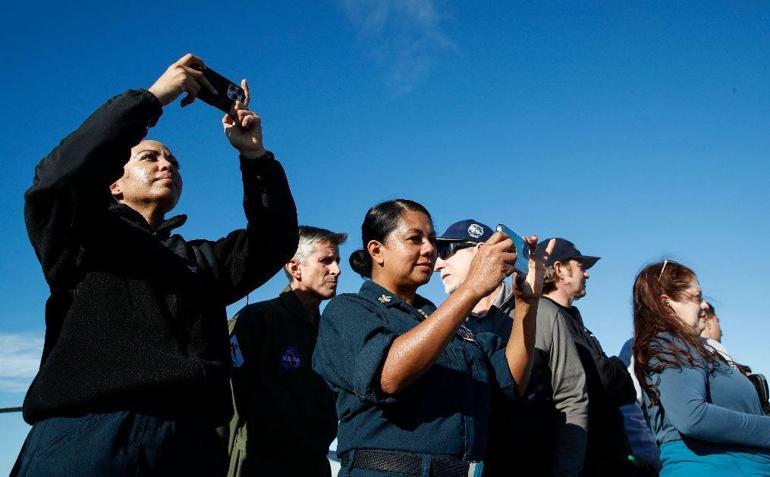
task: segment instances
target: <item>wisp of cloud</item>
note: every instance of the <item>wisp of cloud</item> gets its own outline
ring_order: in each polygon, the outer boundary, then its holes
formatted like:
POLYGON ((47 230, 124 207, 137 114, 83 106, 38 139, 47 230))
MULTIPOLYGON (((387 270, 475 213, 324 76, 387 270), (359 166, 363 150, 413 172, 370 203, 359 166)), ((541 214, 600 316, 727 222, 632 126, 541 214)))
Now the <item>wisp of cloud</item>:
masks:
POLYGON ((359 39, 364 45, 372 59, 386 70, 386 80, 396 96, 410 92, 429 75, 430 70, 440 55, 456 51, 456 46, 440 27, 440 17, 433 0, 338 0, 349 19, 357 30, 359 39))
POLYGON ((25 392, 37 371, 42 353, 43 337, 28 333, 21 333, 17 334, 0 334, 0 392, 25 392))

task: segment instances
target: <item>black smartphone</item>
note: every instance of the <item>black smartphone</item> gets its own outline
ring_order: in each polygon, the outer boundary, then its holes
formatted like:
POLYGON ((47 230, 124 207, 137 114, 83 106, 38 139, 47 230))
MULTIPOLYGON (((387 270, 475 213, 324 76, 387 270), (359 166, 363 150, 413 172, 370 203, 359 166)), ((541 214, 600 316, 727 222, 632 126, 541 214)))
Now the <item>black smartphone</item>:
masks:
POLYGON ((528 264, 530 253, 530 248, 523 239, 523 238, 508 227, 503 224, 499 224, 496 229, 499 232, 505 233, 514 242, 515 250, 517 253, 517 258, 514 267, 517 273, 521 279, 525 279, 528 273, 528 264))
POLYGON ((203 86, 198 93, 197 98, 217 108, 226 113, 231 113, 233 105, 236 101, 245 101, 245 91, 238 85, 219 74, 210 68, 205 67, 201 70, 206 78, 217 91, 219 95, 215 95, 203 86))

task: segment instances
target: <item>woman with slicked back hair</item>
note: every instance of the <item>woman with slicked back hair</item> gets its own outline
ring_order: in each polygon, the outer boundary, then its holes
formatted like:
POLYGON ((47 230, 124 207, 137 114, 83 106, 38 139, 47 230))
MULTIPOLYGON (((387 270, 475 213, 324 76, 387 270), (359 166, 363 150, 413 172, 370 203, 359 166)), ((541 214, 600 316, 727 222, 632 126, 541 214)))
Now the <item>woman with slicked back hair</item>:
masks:
MULTIPOLYGON (((415 292, 431 278, 437 255, 432 218, 422 205, 402 198, 378 204, 368 211, 362 226, 363 248, 353 253, 349 261, 353 269, 367 279, 357 294, 339 295, 328 304, 322 316, 312 367, 338 392, 337 413, 340 420, 337 452, 343 465, 339 476, 361 477, 419 475, 468 476, 469 463, 484 457, 490 421, 491 395, 495 387, 512 400, 523 392, 513 377, 529 371, 529 363, 516 358, 519 347, 535 345, 511 338, 506 345, 495 333, 473 333, 462 324, 479 300, 494 290, 512 271, 516 256, 511 239, 499 232, 481 246, 462 285, 438 308, 415 292)), ((543 259, 531 255, 528 278, 515 290, 517 319, 536 311, 537 298, 541 293, 544 274, 543 259)), ((528 237, 530 247, 536 247, 537 237, 528 237)))
POLYGON ((689 268, 670 259, 645 267, 636 278, 633 289, 634 317, 634 345, 635 373, 644 392, 643 398, 661 453, 661 477, 704 476, 770 475, 770 417, 764 415, 754 388, 750 381, 727 363, 721 355, 702 341, 699 335, 705 325, 707 307, 696 274, 689 268))
POLYGON ((221 473, 228 456, 215 427, 225 424, 232 411, 229 381, 231 359, 225 309, 271 278, 293 254, 298 241, 296 209, 283 168, 263 146, 261 119, 247 108, 250 93, 245 79, 241 84, 245 96, 221 120, 224 133, 237 153, 243 188, 244 227, 216 240, 186 240, 173 230, 186 223, 186 215, 169 216, 183 192, 179 161, 165 144, 144 138, 169 106, 185 93, 180 105, 190 105, 201 91, 218 94, 205 75, 204 60, 189 53, 170 65, 149 89, 130 90, 107 101, 37 164, 31 187, 26 191, 24 215, 27 231, 50 291, 45 308, 46 332, 40 366, 24 400, 23 417, 32 427, 11 472, 12 477, 51 476, 113 477, 125 475, 207 477, 221 473))

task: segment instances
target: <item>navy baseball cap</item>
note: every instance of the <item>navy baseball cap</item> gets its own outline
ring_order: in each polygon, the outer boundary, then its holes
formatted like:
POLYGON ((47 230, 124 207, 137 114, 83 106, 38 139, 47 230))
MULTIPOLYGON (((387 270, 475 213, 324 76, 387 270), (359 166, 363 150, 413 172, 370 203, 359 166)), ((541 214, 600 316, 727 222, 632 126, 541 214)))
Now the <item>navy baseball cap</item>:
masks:
POLYGON ((494 233, 492 229, 486 225, 473 219, 466 219, 450 225, 442 235, 436 238, 437 241, 467 241, 479 243, 487 241, 494 233))
MULTIPOLYGON (((582 255, 572 242, 562 238, 552 238, 556 241, 554 249, 549 258, 545 263, 545 266, 552 266, 556 261, 563 262, 572 259, 580 261, 583 265, 584 271, 590 268, 601 258, 599 257, 582 255)), ((538 256, 542 256, 551 238, 539 242, 537 249, 538 256)))

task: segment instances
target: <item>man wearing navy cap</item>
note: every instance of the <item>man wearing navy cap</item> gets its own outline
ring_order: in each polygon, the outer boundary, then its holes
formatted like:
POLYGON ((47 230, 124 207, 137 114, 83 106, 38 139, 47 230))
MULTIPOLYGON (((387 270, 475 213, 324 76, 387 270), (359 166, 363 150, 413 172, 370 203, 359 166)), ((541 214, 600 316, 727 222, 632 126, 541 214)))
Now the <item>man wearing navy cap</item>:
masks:
MULTIPOLYGON (((585 391, 585 376, 571 335, 563 318, 555 314, 546 319, 524 319, 514 320, 514 303, 512 286, 504 282, 499 287, 478 303, 465 323, 474 333, 493 332, 507 342, 514 332, 528 336, 531 341, 534 334, 534 349, 531 372, 521 384, 528 399, 513 403, 497 396, 493 398, 493 419, 488 452, 484 462, 483 477, 505 475, 542 475, 577 476, 582 465, 585 449, 588 403, 585 391)), ((479 246, 494 233, 490 227, 471 218, 451 225, 442 236, 437 238, 438 257, 435 271, 440 274, 447 293, 451 294, 464 281, 479 246)))
MULTIPOLYGON (((589 402, 588 411, 588 437, 586 455, 581 476, 632 475, 633 469, 628 459, 630 452, 623 425, 623 418, 619 406, 634 402, 636 397, 634 386, 623 362, 618 357, 607 357, 598 340, 585 325, 578 309, 572 303, 586 294, 586 281, 589 276, 588 271, 600 258, 583 255, 571 241, 556 237, 556 244, 553 251, 545 262, 546 274, 543 291, 538 308, 538 321, 556 315, 563 317, 571 334, 585 372, 589 402)), ((550 239, 538 243, 537 253, 542 253, 550 239)))

